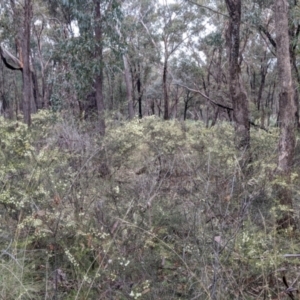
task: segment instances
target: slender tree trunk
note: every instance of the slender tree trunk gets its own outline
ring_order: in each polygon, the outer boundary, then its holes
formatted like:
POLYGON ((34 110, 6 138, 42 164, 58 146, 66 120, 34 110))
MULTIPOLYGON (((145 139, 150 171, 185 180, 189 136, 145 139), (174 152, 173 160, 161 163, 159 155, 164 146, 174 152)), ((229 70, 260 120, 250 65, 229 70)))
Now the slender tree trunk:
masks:
POLYGON ((42 82, 42 108, 47 108, 49 107, 49 103, 48 92, 49 88, 46 85, 45 77, 43 75, 41 80, 42 82))
POLYGON ((190 96, 190 92, 191 91, 187 90, 186 99, 185 97, 184 104, 184 117, 183 115, 184 121, 187 119, 187 113, 189 106, 189 102, 192 100, 193 96, 190 96))
POLYGON ((155 115, 155 100, 154 99, 150 99, 150 105, 151 111, 151 115, 155 115))
POLYGON ((105 135, 106 126, 105 123, 105 118, 104 114, 105 110, 103 96, 103 79, 102 72, 101 70, 101 74, 96 76, 95 81, 96 97, 97 109, 98 113, 98 117, 99 131, 100 135, 105 135))
POLYGON ((32 5, 31 0, 25 0, 24 11, 24 25, 22 41, 22 53, 23 73, 22 71, 23 77, 23 107, 24 121, 29 127, 31 124, 31 105, 32 85, 32 81, 30 67, 30 31, 32 15, 32 5))
POLYGON ((42 108, 42 101, 40 95, 39 89, 37 75, 36 77, 36 72, 32 71, 31 74, 33 86, 33 97, 34 101, 35 111, 32 110, 32 112, 36 112, 37 110, 42 108))
POLYGON ((105 110, 103 94, 103 57, 102 34, 103 36, 102 29, 102 20, 100 4, 101 0, 94 0, 95 10, 94 18, 95 26, 94 30, 95 32, 95 41, 96 43, 95 56, 100 62, 100 69, 98 73, 95 77, 96 102, 97 104, 98 117, 99 131, 101 135, 105 135, 105 131, 106 127, 105 122, 105 116, 104 114, 105 110))
POLYGON ((171 112, 172 118, 176 119, 177 118, 178 108, 179 99, 178 90, 178 86, 177 84, 176 90, 175 101, 173 106, 171 110, 171 112))
MULTIPOLYGON (((169 118, 169 100, 167 82, 168 64, 168 55, 169 54, 165 53, 164 63, 163 70, 163 86, 164 104, 164 120, 168 120, 169 118)), ((167 47, 165 47, 165 51, 167 51, 167 47)))
POLYGON ((126 86, 126 92, 127 98, 128 110, 129 118, 130 120, 134 118, 133 96, 132 93, 132 82, 131 75, 129 67, 128 59, 126 55, 124 53, 123 57, 124 69, 124 74, 126 86))
POLYGON ((261 115, 261 125, 264 129, 265 125, 265 104, 262 97, 263 91, 265 87, 265 81, 268 70, 268 65, 266 59, 266 53, 265 51, 264 57, 261 61, 261 70, 260 74, 261 76, 261 80, 258 92, 257 101, 257 109, 262 111, 260 113, 261 115))
POLYGON ((249 113, 247 96, 241 80, 239 59, 240 37, 241 9, 241 0, 225 0, 230 18, 228 28, 226 35, 227 44, 229 60, 229 89, 233 105, 233 117, 235 132, 235 142, 237 149, 243 153, 242 165, 246 166, 250 159, 250 134, 249 113))
POLYGON ((213 115, 212 120, 211 127, 215 126, 216 123, 219 115, 219 111, 220 111, 219 107, 214 107, 212 108, 213 110, 213 115))
POLYGON ((137 85, 138 99, 139 115, 140 120, 143 117, 142 112, 142 85, 141 76, 140 63, 138 63, 137 81, 137 85))
POLYGON ((295 50, 291 44, 290 47, 291 63, 292 77, 294 78, 293 83, 294 96, 294 100, 296 108, 296 112, 295 114, 297 125, 297 129, 300 130, 300 124, 299 119, 300 121, 299 114, 299 95, 296 87, 300 85, 300 77, 298 68, 297 64, 297 60, 295 50))
POLYGON ((158 117, 161 117, 162 112, 161 105, 162 100, 163 99, 159 98, 159 102, 156 98, 155 101, 158 111, 158 117))
POLYGON ((276 195, 281 205, 286 207, 277 221, 280 228, 286 228, 291 225, 294 226, 292 210, 293 206, 291 189, 288 187, 291 180, 291 174, 293 163, 295 143, 295 131, 296 119, 295 115, 297 111, 294 100, 293 81, 292 79, 289 46, 290 45, 288 27, 288 0, 275 0, 275 20, 276 44, 278 71, 278 79, 280 91, 279 94, 279 118, 280 134, 278 152, 277 174, 284 183, 276 186, 276 195))
POLYGON ((114 73, 110 74, 109 69, 107 72, 107 75, 109 83, 109 90, 110 96, 108 109, 111 111, 113 110, 114 106, 114 90, 115 86, 114 73))

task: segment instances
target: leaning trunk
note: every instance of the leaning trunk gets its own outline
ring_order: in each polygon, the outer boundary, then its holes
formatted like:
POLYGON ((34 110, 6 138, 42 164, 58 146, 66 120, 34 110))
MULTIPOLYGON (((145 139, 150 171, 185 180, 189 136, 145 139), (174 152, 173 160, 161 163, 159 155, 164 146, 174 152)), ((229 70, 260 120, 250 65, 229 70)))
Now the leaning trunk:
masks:
POLYGON ((294 100, 293 84, 291 70, 289 46, 288 19, 288 0, 275 0, 275 20, 277 61, 278 67, 278 75, 280 92, 279 93, 279 118, 280 134, 278 150, 278 155, 277 174, 281 180, 281 184, 276 185, 276 195, 282 208, 284 207, 283 211, 277 221, 280 228, 286 228, 294 224, 292 213, 292 194, 289 185, 291 182, 291 174, 293 163, 295 143, 296 107, 294 100))

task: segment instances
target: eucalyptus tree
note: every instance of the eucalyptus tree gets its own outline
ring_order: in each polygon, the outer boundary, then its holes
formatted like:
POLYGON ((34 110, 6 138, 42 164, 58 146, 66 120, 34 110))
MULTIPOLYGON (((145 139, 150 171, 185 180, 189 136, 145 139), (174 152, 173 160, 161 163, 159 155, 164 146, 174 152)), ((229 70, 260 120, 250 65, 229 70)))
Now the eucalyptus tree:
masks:
POLYGON ((148 86, 151 73, 158 69, 159 69, 161 51, 157 29, 154 25, 157 19, 157 8, 153 0, 147 0, 139 1, 133 0, 123 4, 123 14, 124 18, 119 29, 122 35, 124 48, 123 52, 124 70, 127 88, 127 95, 130 88, 131 92, 131 100, 134 106, 138 105, 138 113, 140 119, 143 115, 143 108, 147 108, 147 100, 145 104, 143 99, 148 86), (129 81, 132 87, 128 87, 129 81))
POLYGON ((56 74, 56 70, 54 66, 56 62, 53 53, 61 37, 61 33, 56 29, 62 27, 62 23, 59 23, 57 19, 52 16, 45 3, 35 0, 34 11, 32 26, 31 53, 32 66, 35 75, 34 78, 37 82, 36 87, 34 90, 37 105, 38 108, 49 108, 50 100, 52 96, 53 78, 56 74))
POLYGON ((292 82, 292 78, 290 54, 290 48, 288 18, 288 0, 274 0, 275 16, 276 48, 279 83, 280 89, 279 94, 280 134, 278 158, 277 173, 287 182, 277 186, 277 196, 280 204, 287 207, 284 211, 282 216, 278 219, 278 225, 283 228, 286 228, 294 224, 292 216, 292 193, 290 187, 285 184, 290 184, 292 170, 296 138, 295 137, 295 130, 296 120, 295 116, 296 112, 296 106, 294 100, 294 91, 292 82))
POLYGON ((115 28, 117 21, 121 16, 119 1, 115 0, 108 0, 102 1, 96 0, 84 1, 71 0, 69 1, 50 1, 49 6, 54 14, 58 11, 63 24, 65 24, 68 30, 65 39, 60 40, 60 47, 57 56, 60 64, 67 65, 68 70, 66 75, 72 80, 78 95, 79 106, 83 110, 94 109, 97 111, 99 132, 103 135, 105 132, 105 105, 103 87, 104 74, 103 71, 105 65, 104 52, 114 46, 118 43, 115 28))
MULTIPOLYGON (((126 89, 126 93, 128 109, 128 114, 130 120, 134 117, 134 108, 133 97, 133 93, 132 88, 133 90, 133 84, 132 79, 133 81, 132 75, 130 71, 130 66, 128 54, 128 49, 124 49, 122 54, 121 54, 123 62, 124 71, 123 73, 125 81, 126 89)), ((116 31, 118 32, 120 40, 122 40, 125 46, 126 42, 126 38, 128 37, 128 32, 124 32, 124 30, 121 30, 123 26, 121 26, 125 23, 121 24, 120 23, 116 25, 116 31)))
POLYGON ((185 77, 183 80, 185 88, 199 96, 201 100, 201 105, 204 109, 200 110, 202 119, 206 124, 206 126, 214 126, 218 119, 227 120, 231 121, 232 109, 232 105, 227 92, 227 74, 226 70, 223 66, 227 61, 224 49, 225 47, 225 42, 222 33, 222 28, 215 26, 211 31, 205 34, 194 47, 190 48, 191 53, 189 61, 184 62, 183 72, 185 77))
MULTIPOLYGON (((201 50, 204 55, 205 61, 202 68, 203 72, 196 91, 207 101, 206 109, 207 113, 206 121, 208 126, 210 118, 212 125, 215 124, 218 118, 233 120, 235 131, 235 139, 236 147, 246 154, 244 162, 249 161, 247 157, 249 153, 250 141, 249 103, 247 93, 243 81, 243 53, 245 50, 249 36, 245 39, 245 29, 242 25, 242 2, 237 0, 213 1, 208 1, 202 2, 190 0, 188 2, 206 12, 207 16, 206 21, 214 24, 214 29, 207 33, 200 41, 197 50, 201 50), (227 50, 227 56, 225 51, 223 50, 227 50), (228 66, 226 71, 225 66, 228 66)), ((197 57, 197 53, 194 52, 193 57, 197 57)), ((198 56, 197 61, 202 60, 198 56)))
MULTIPOLYGON (((292 70, 292 75, 294 94, 294 99, 297 110, 296 114, 298 127, 300 126, 299 119, 299 100, 298 89, 300 85, 300 74, 298 65, 299 63, 297 55, 299 51, 299 44, 300 24, 298 24, 298 20, 300 13, 300 5, 298 1, 288 1, 288 9, 287 13, 288 17, 289 48, 290 63, 292 70)), ((261 35, 270 52, 276 57, 277 49, 277 45, 275 37, 274 39, 275 33, 275 16, 271 13, 273 6, 273 2, 269 0, 264 2, 260 1, 255 1, 256 5, 256 14, 253 19, 254 23, 261 35)), ((280 114, 277 115, 280 117, 280 114)))
POLYGON ((21 73, 23 66, 19 54, 16 54, 13 50, 16 46, 16 41, 19 41, 18 36, 17 24, 14 21, 14 16, 11 10, 11 3, 4 1, 0 5, 0 37, 1 45, 0 43, 1 66, 0 81, 1 79, 0 88, 0 114, 9 115, 10 118, 14 118, 14 114, 19 111, 19 105, 22 101, 22 73, 21 73))
MULTIPOLYGON (((105 134, 105 127, 104 110, 103 87, 103 29, 103 9, 101 6, 101 0, 93 0, 94 4, 94 26, 95 41, 94 58, 100 62, 99 69, 95 73, 95 77, 94 82, 96 93, 96 101, 98 113, 100 134, 103 135, 105 134)), ((109 7, 111 4, 109 2, 109 7)))
MULTIPOLYGON (((22 71, 22 105, 24 117, 24 121, 27 125, 31 125, 31 112, 35 111, 34 104, 32 100, 32 74, 30 62, 30 56, 31 48, 30 50, 31 27, 33 13, 32 2, 31 0, 25 0, 20 3, 16 3, 14 0, 11 0, 8 6, 8 2, 1 12, 6 12, 9 16, 7 21, 13 25, 10 33, 13 39, 7 35, 7 40, 11 41, 14 39, 16 51, 17 52, 16 56, 12 55, 4 46, 1 46, 1 57, 7 67, 11 69, 22 71), (13 65, 8 61, 8 60, 12 61, 13 65)), ((4 40, 0 39, 4 42, 4 40)))
POLYGON ((24 5, 24 15, 23 24, 22 51, 22 57, 21 55, 23 66, 23 72, 22 70, 23 78, 23 106, 24 120, 27 125, 31 125, 31 104, 32 86, 30 64, 30 47, 31 25, 32 15, 33 13, 31 0, 25 0, 24 5))
POLYGON ((249 153, 250 143, 250 128, 249 117, 248 98, 241 79, 241 71, 240 48, 240 37, 241 15, 241 0, 225 0, 229 16, 229 22, 226 34, 226 40, 228 49, 229 69, 229 89, 233 107, 233 117, 235 132, 235 139, 236 147, 243 152, 249 153))
POLYGON ((127 55, 125 54, 123 54, 124 72, 125 81, 126 85, 126 91, 127 97, 128 111, 129 119, 133 119, 134 115, 134 107, 132 91, 132 80, 133 80, 131 76, 130 68, 127 55))
MULTIPOLYGON (((262 20, 267 23, 274 17, 269 7, 262 8, 254 1, 244 1, 242 8, 241 45, 242 48, 240 56, 243 62, 242 75, 249 101, 250 123, 255 126, 259 126, 263 129, 269 122, 269 120, 275 106, 274 90, 276 86, 276 72, 274 72, 275 60, 274 52, 268 46, 265 42, 265 37, 261 35, 257 25, 262 20), (268 121, 266 124, 266 117, 268 121)), ((273 114, 276 114, 275 109, 273 114)))
POLYGON ((157 22, 157 29, 161 38, 163 58, 163 76, 162 77, 163 85, 164 113, 164 119, 168 120, 170 116, 170 105, 168 81, 169 69, 168 71, 169 60, 183 44, 189 40, 198 33, 201 21, 198 14, 199 11, 190 6, 183 6, 180 2, 169 4, 165 0, 162 5, 159 6, 157 22))

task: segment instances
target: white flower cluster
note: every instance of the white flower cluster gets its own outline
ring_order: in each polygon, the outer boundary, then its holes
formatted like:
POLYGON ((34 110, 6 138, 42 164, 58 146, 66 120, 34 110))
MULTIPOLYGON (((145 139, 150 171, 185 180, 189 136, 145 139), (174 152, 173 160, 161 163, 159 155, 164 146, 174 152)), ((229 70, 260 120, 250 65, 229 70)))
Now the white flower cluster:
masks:
POLYGON ((142 293, 138 292, 134 292, 133 289, 129 295, 135 299, 137 299, 141 297, 142 295, 142 293))
POLYGON ((142 292, 134 291, 133 289, 129 295, 135 299, 137 299, 141 297, 141 296, 147 292, 147 289, 149 292, 150 284, 149 280, 147 280, 142 283, 142 287, 143 291, 142 292))
POLYGON ((119 263, 120 265, 125 267, 129 265, 130 261, 125 259, 126 258, 122 258, 118 257, 119 263))
POLYGON ((74 257, 67 248, 65 251, 65 253, 69 260, 75 267, 79 267, 79 264, 78 263, 74 257))

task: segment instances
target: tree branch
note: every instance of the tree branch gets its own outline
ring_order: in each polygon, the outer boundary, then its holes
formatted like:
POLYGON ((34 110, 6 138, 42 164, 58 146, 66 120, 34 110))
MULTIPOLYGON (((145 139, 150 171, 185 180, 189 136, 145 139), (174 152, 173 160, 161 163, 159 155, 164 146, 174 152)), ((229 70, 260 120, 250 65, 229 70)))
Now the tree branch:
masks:
POLYGON ((208 10, 213 12, 214 13, 221 15, 227 18, 231 18, 229 16, 216 10, 214 10, 214 9, 207 6, 202 5, 195 2, 191 0, 186 0, 189 2, 192 4, 193 4, 197 6, 208 10))
POLYGON ((152 36, 152 35, 149 30, 147 26, 145 24, 141 18, 139 21, 145 29, 148 34, 150 38, 152 43, 157 51, 158 51, 159 48, 152 36))
POLYGON ((174 83, 174 85, 178 85, 185 88, 190 91, 193 92, 200 94, 202 96, 210 102, 215 105, 224 109, 232 111, 233 109, 233 108, 223 105, 214 101, 204 94, 199 90, 192 89, 186 86, 179 83, 174 83))
POLYGON ((275 49, 276 49, 276 43, 274 39, 273 39, 271 35, 267 30, 266 28, 265 28, 261 25, 258 26, 259 31, 263 32, 266 36, 275 49))
MULTIPOLYGON (((179 83, 174 83, 174 85, 178 85, 185 88, 190 91, 193 92, 200 94, 202 96, 210 102, 215 105, 224 109, 231 111, 234 109, 228 106, 223 105, 214 101, 208 97, 200 91, 195 89, 192 89, 186 86, 179 83)), ((249 120, 249 124, 253 126, 254 127, 264 130, 264 131, 269 132, 266 128, 260 125, 256 124, 252 121, 249 120)))

